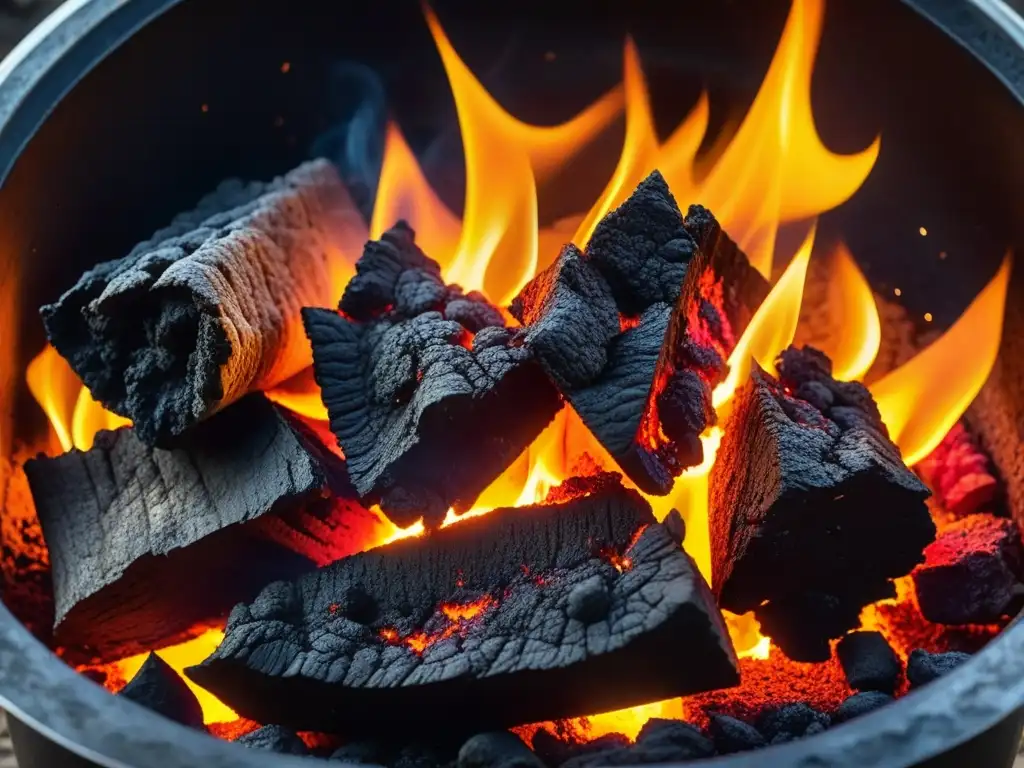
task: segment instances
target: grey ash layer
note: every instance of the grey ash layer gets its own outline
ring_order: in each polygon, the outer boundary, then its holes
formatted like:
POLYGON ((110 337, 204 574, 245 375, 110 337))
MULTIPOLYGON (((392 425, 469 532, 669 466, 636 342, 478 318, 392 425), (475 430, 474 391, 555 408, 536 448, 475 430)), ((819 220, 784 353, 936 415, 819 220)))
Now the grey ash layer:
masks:
POLYGON ((351 481, 366 504, 379 504, 391 520, 404 527, 421 518, 430 526, 438 525, 450 507, 462 512, 472 506, 480 492, 505 470, 551 420, 562 403, 528 349, 516 343, 501 314, 482 295, 444 284, 439 266, 417 247, 413 231, 401 222, 376 241, 368 243, 339 304, 342 315, 332 310, 307 308, 301 314, 313 349, 315 378, 320 386, 332 429, 346 457, 351 481))
POLYGON ((710 392, 725 371, 725 361, 756 308, 767 294, 768 286, 707 210, 693 205, 684 219, 662 176, 655 170, 617 210, 613 211, 598 224, 584 253, 568 244, 553 265, 533 279, 512 303, 511 312, 525 327, 524 344, 535 352, 549 376, 597 438, 641 490, 656 494, 667 494, 681 469, 701 463, 703 456, 699 435, 715 421, 710 392), (656 446, 642 436, 645 429, 658 437, 656 446), (653 410, 659 423, 644 424, 653 410))
POLYGON ((228 181, 123 258, 98 264, 56 302, 40 309, 50 341, 104 406, 132 420, 139 438, 148 444, 169 445, 195 424, 249 392, 271 387, 311 364, 299 316, 302 307, 332 301, 329 268, 332 251, 354 209, 333 165, 316 159, 269 183, 228 181))
POLYGON ((903 462, 897 447, 891 442, 872 397, 863 384, 833 380, 830 361, 818 350, 789 348, 779 358, 779 381, 757 368, 735 398, 732 413, 710 477, 710 529, 715 590, 721 607, 739 613, 754 610, 766 631, 791 658, 822 661, 830 657, 829 641, 858 626, 861 607, 893 594, 892 579, 909 573, 923 559, 922 550, 935 537, 935 528, 925 504, 929 491, 903 462))
POLYGON ((572 481, 564 488, 577 496, 543 506, 498 510, 430 534, 346 558, 290 583, 272 583, 250 604, 237 606, 228 620, 225 639, 211 657, 186 673, 246 717, 262 722, 364 737, 375 734, 429 734, 459 728, 465 733, 585 714, 737 683, 736 659, 711 593, 677 539, 653 519, 649 506, 636 492, 623 488, 617 475, 572 481), (464 604, 484 598, 490 607, 442 637, 451 623, 440 609, 446 603, 464 604), (419 653, 401 640, 421 631, 438 639, 419 653), (631 564, 620 572, 610 561, 610 552, 629 557, 631 564), (459 702, 457 718, 438 702, 459 702))
POLYGON ((303 504, 345 486, 344 464, 302 429, 297 422, 260 395, 252 394, 194 429, 180 447, 170 450, 151 448, 139 440, 134 427, 99 433, 90 451, 73 450, 55 458, 40 457, 26 462, 25 469, 51 559, 58 637, 64 642, 88 645, 97 652, 143 651, 192 627, 198 621, 215 618, 239 600, 254 594, 273 575, 297 574, 314 566, 306 559, 248 535, 239 525, 267 514, 303 504), (238 566, 261 557, 261 568, 238 566))

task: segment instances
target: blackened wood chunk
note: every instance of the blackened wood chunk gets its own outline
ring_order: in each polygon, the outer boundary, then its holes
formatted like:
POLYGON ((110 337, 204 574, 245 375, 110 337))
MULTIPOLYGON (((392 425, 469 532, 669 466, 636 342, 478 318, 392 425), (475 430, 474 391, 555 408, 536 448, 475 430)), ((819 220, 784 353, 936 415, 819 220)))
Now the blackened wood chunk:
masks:
POLYGON ((376 242, 369 243, 340 304, 343 314, 324 309, 303 309, 303 319, 314 352, 314 370, 333 431, 347 459, 350 478, 365 503, 379 505, 392 521, 405 527, 422 517, 432 527, 441 521, 449 508, 464 512, 554 417, 562 401, 528 348, 514 342, 512 333, 503 327, 501 314, 478 295, 443 284, 438 267, 416 247, 412 230, 401 222, 376 242))
POLYGON ((350 557, 293 582, 270 584, 253 603, 236 606, 229 619, 225 639, 213 655, 186 673, 246 717, 298 728, 360 735, 471 733, 606 710, 737 683, 736 660, 713 599, 692 561, 654 517, 639 493, 623 488, 617 475, 603 475, 555 492, 546 505, 495 511, 431 533, 350 557), (571 618, 567 606, 575 588, 595 579, 605 583, 609 598, 604 617, 571 618), (459 701, 457 718, 437 701, 459 701), (350 596, 358 595, 359 612, 350 611, 350 596), (369 597, 377 610, 364 610, 369 597))
POLYGON ((943 624, 982 624, 996 622, 1016 607, 1024 588, 1024 549, 1019 528, 1013 520, 986 514, 970 515, 943 528, 935 541, 925 549, 925 562, 914 570, 913 577, 917 599, 922 615, 930 621, 943 624))
POLYGON ((693 205, 684 219, 662 176, 655 171, 637 189, 631 197, 597 226, 584 254, 571 244, 564 247, 556 262, 527 284, 511 305, 511 313, 524 325, 523 343, 534 352, 551 378, 597 438, 635 483, 646 492, 665 495, 682 469, 702 462, 703 454, 699 436, 715 419, 710 393, 724 373, 729 354, 769 287, 706 209, 693 205))
POLYGON ((300 755, 300 756, 309 754, 308 748, 299 736, 292 730, 276 725, 267 725, 245 734, 238 738, 235 742, 250 748, 263 750, 281 754, 300 755))
POLYGON ((24 465, 52 562, 57 638, 62 642, 90 645, 104 656, 145 650, 223 612, 238 601, 254 594, 269 580, 297 574, 315 567, 309 559, 250 533, 243 523, 318 499, 344 484, 344 463, 262 395, 250 395, 196 428, 180 447, 170 450, 149 448, 130 427, 98 434, 92 449, 32 460, 24 465))
POLYGON ((892 593, 891 579, 906 574, 923 559, 923 551, 936 533, 925 503, 929 491, 903 463, 898 449, 890 440, 869 391, 860 384, 834 381, 828 359, 817 350, 789 348, 778 361, 779 380, 755 366, 747 383, 737 394, 710 479, 710 530, 714 584, 721 607, 739 613, 755 610, 760 620, 773 624, 783 651, 796 658, 820 657, 828 641, 855 627, 860 608, 892 593))
POLYGON ((848 683, 854 690, 883 692, 890 695, 894 694, 902 671, 900 662, 894 651, 882 634, 876 631, 858 631, 844 636, 837 645, 837 653, 848 683))
POLYGON ((197 728, 203 728, 203 713, 198 700, 182 678, 165 662, 156 653, 151 653, 133 678, 117 694, 131 700, 181 724, 197 728))
POLYGON ((269 388, 310 365, 311 359, 299 316, 302 306, 332 302, 331 261, 354 209, 332 164, 316 159, 269 183, 229 181, 121 259, 105 262, 88 271, 57 302, 40 309, 49 338, 102 405, 132 420, 139 438, 147 444, 169 445, 190 427, 252 391, 269 388))

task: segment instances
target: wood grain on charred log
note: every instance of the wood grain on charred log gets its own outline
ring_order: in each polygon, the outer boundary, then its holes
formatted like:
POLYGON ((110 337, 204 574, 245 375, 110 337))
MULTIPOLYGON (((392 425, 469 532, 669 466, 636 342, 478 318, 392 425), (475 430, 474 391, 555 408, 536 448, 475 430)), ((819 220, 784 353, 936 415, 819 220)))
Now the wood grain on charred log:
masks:
POLYGON ((716 606, 697 569, 636 492, 624 489, 614 474, 555 489, 546 506, 498 510, 427 535, 350 557, 293 582, 270 584, 252 604, 236 606, 228 622, 225 639, 212 656, 186 674, 247 717, 297 728, 359 735, 473 732, 584 714, 736 683, 736 660, 716 606), (458 701, 457 712, 435 704, 458 701))
POLYGON ((924 503, 929 491, 903 463, 897 447, 890 440, 869 392, 861 384, 834 381, 829 360, 817 350, 789 348, 779 359, 780 381, 756 367, 736 399, 710 478, 710 529, 715 590, 721 607, 740 613, 754 609, 773 629, 768 632, 789 655, 806 660, 829 657, 828 641, 855 627, 861 607, 892 593, 891 579, 906 574, 923 559, 923 548, 934 538, 935 528, 924 503))
POLYGON ((632 196, 598 225, 585 253, 568 244, 554 264, 531 281, 512 303, 511 312, 525 327, 524 344, 536 353, 550 377, 602 444, 637 485, 648 493, 665 494, 671 489, 675 475, 704 458, 699 436, 715 419, 710 393, 724 372, 726 360, 754 311, 767 294, 768 285, 706 209, 694 205, 683 218, 662 176, 656 172, 642 182, 632 196))
POLYGON ((190 427, 250 392, 271 387, 311 364, 311 358, 299 315, 301 306, 331 302, 330 266, 353 208, 333 166, 320 159, 303 165, 270 183, 226 182, 194 208, 120 259, 97 265, 55 303, 41 308, 47 335, 101 404, 133 421, 136 436, 148 444, 169 445, 190 427))
POLYGON ((529 349, 516 344, 500 313, 478 293, 465 294, 456 286, 445 286, 438 266, 416 246, 412 229, 400 222, 377 242, 369 242, 340 304, 341 313, 324 309, 303 309, 303 320, 314 351, 314 370, 330 419, 331 428, 345 454, 352 482, 366 504, 379 504, 391 520, 404 527, 423 517, 429 526, 440 522, 450 507, 463 512, 553 418, 561 401, 529 349))
POLYGON ((26 471, 51 558, 58 640, 94 646, 100 653, 146 650, 220 613, 274 579, 312 569, 312 561, 249 532, 243 523, 324 497, 332 487, 344 487, 344 463, 307 434, 292 419, 260 395, 251 395, 196 428, 184 445, 174 450, 152 449, 139 440, 132 428, 100 433, 90 451, 72 451, 55 458, 38 458, 25 463, 26 471))

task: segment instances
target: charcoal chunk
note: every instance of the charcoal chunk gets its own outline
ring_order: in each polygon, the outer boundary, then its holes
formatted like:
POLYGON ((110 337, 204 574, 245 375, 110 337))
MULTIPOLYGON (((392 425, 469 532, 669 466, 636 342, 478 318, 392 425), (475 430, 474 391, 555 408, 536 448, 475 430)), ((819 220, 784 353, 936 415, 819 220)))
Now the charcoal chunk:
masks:
POLYGON ((777 379, 755 366, 747 383, 738 391, 709 482, 713 582, 721 606, 737 614, 753 610, 767 632, 792 659, 819 660, 827 656, 827 643, 857 626, 860 609, 893 592, 892 579, 906 574, 923 559, 923 551, 936 535, 925 501, 929 491, 904 464, 897 447, 890 441, 872 397, 863 384, 833 380, 830 361, 817 350, 790 348, 783 353, 777 364, 781 376, 777 379), (823 412, 804 397, 823 402, 819 390, 823 385, 832 395, 832 405, 823 412))
POLYGON ((590 751, 575 756, 562 765, 580 768, 601 768, 605 766, 621 766, 693 760, 712 756, 715 752, 714 744, 695 727, 685 722, 659 719, 652 719, 643 727, 634 744, 590 751))
POLYGON ((451 727, 451 712, 436 701, 459 701, 458 723, 463 732, 480 732, 575 716, 736 684, 736 660, 717 608, 692 561, 653 517, 650 507, 637 492, 623 488, 618 475, 605 474, 556 487, 543 507, 501 509, 448 526, 424 538, 411 538, 346 558, 294 582, 269 585, 254 602, 237 606, 229 618, 222 645, 200 665, 186 670, 190 677, 247 718, 307 730, 382 738, 399 731, 411 739, 451 727), (607 580, 611 606, 606 618, 588 625, 567 615, 567 602, 574 587, 597 576, 607 580), (372 595, 380 610, 371 625, 358 624, 345 617, 344 598, 356 585, 372 595), (668 663, 684 655, 688 664, 668 663))
POLYGON ((839 659, 850 687, 856 690, 882 692, 891 695, 895 692, 901 671, 901 664, 895 653, 881 633, 874 631, 851 632, 838 642, 837 651, 839 659))
POLYGON ((94 398, 109 409, 132 420, 137 435, 145 444, 168 446, 191 427, 250 392, 267 389, 308 367, 311 361, 298 312, 303 305, 330 302, 332 254, 349 237, 357 214, 334 168, 326 160, 314 160, 269 183, 229 181, 121 259, 102 263, 87 272, 55 303, 40 309, 49 339, 90 390, 94 398))
POLYGON ((478 734, 467 741, 458 752, 457 768, 543 768, 543 762, 519 737, 506 731, 478 734))
POLYGON ((751 725, 735 718, 720 714, 711 714, 710 719, 709 730, 713 738, 715 747, 720 754, 728 754, 756 749, 766 746, 767 742, 761 732, 751 725))
POLYGON ((557 768, 570 759, 584 755, 600 752, 604 752, 626 747, 631 743, 623 734, 614 733, 605 734, 595 739, 583 743, 571 740, 572 737, 560 738, 543 727, 534 734, 531 746, 534 751, 546 765, 552 768, 557 768))
POLYGON ((912 689, 927 684, 950 672, 957 667, 970 659, 970 654, 959 652, 931 653, 923 649, 915 649, 909 656, 907 666, 907 678, 912 689))
POLYGON ((165 643, 201 622, 220 617, 238 600, 251 598, 269 579, 290 578, 315 567, 305 555, 255 534, 245 526, 263 516, 287 513, 337 493, 350 493, 343 462, 293 418, 258 394, 250 395, 199 426, 174 450, 149 448, 130 427, 98 434, 92 449, 32 460, 24 465, 52 562, 57 638, 66 644, 88 644, 101 658, 121 658, 165 643))
POLYGON ((155 653, 150 653, 146 660, 132 679, 119 691, 118 695, 131 700, 181 724, 196 728, 203 728, 203 714, 199 702, 181 677, 155 653))
POLYGON ((309 751, 305 744, 294 731, 277 725, 267 725, 240 737, 234 742, 251 748, 291 755, 307 755, 309 751))
POLYGON ((701 462, 704 453, 698 436, 715 421, 710 392, 724 374, 726 361, 753 312, 767 294, 767 284, 706 209, 693 205, 684 219, 662 176, 656 171, 639 185, 631 197, 597 226, 584 253, 571 244, 564 247, 556 262, 526 285, 509 309, 525 328, 522 339, 587 426, 627 474, 645 492, 665 495, 683 469, 701 462))
POLYGON ((918 603, 924 617, 930 621, 943 624, 981 624, 995 622, 1012 610, 1024 587, 1021 582, 1024 575, 1024 549, 1019 528, 1013 520, 982 513, 967 516, 943 528, 935 541, 924 550, 925 562, 914 570, 913 577, 918 603))
POLYGON ((376 504, 398 525, 407 526, 422 518, 429 527, 437 527, 450 507, 462 513, 554 417, 562 402, 528 348, 515 343, 499 312, 477 294, 463 295, 459 288, 443 284, 439 267, 417 247, 412 230, 401 222, 376 241, 368 244, 340 304, 343 313, 307 307, 301 314, 313 349, 314 370, 335 436, 346 457, 351 480, 366 506, 376 504))
POLYGON ((384 765, 386 761, 387 748, 381 742, 361 741, 346 744, 333 751, 330 756, 331 760, 367 765, 384 765))
POLYGON ((833 716, 833 722, 838 723, 845 722, 882 707, 894 701, 893 695, 873 690, 868 690, 854 694, 843 701, 838 708, 833 716))
POLYGON ((828 715, 815 709, 804 703, 800 702, 765 711, 757 720, 757 729, 772 743, 776 743, 775 738, 785 735, 790 740, 813 734, 807 732, 812 729, 816 732, 829 726, 830 720, 828 715))

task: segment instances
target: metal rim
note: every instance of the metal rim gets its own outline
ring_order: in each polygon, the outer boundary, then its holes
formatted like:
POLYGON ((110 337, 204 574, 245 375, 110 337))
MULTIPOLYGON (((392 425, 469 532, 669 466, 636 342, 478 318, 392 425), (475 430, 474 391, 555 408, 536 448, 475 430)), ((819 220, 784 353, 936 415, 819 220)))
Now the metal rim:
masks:
MULTIPOLYGON (((73 753, 107 768, 195 768, 285 768, 311 765, 307 759, 246 750, 175 723, 130 702, 114 697, 60 661, 0 604, 0 705, 23 723, 73 753)), ((877 766, 881 768, 901 768, 945 752, 998 724, 1024 706, 1024 623, 1018 620, 956 672, 875 712, 811 738, 750 753, 699 761, 720 768, 752 768, 769 763, 800 768, 877 766)), ((55 105, 99 61, 141 27, 181 0, 68 0, 36 28, 0 64, 0 179, 5 179, 21 151, 55 105)), ((902 0, 934 22, 994 73, 1018 99, 1024 103, 1024 22, 1000 0, 902 0)))

